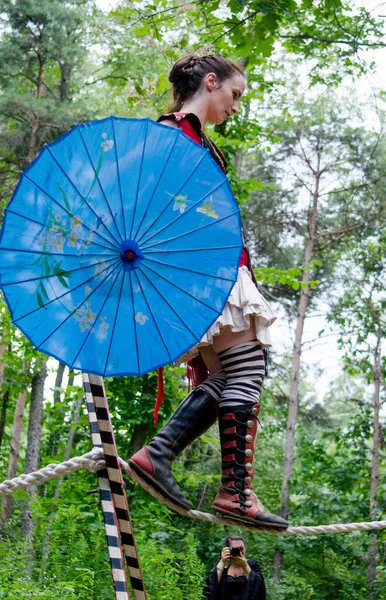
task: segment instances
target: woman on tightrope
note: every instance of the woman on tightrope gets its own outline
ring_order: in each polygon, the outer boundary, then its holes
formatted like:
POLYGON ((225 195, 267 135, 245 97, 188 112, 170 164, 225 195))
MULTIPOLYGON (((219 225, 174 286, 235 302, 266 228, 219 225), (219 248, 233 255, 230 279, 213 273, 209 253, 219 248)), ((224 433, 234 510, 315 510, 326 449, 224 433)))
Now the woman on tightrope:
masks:
MULTIPOLYGON (((243 248, 237 279, 222 314, 193 349, 178 360, 182 362, 193 359, 194 388, 180 405, 167 423, 149 444, 134 455, 129 462, 135 473, 164 498, 185 509, 189 509, 193 506, 184 496, 173 475, 171 464, 184 449, 207 430, 218 418, 219 424, 222 458, 222 481, 213 505, 214 510, 231 517, 257 525, 286 528, 288 523, 265 508, 252 490, 254 445, 258 429, 259 401, 266 370, 266 350, 271 344, 269 328, 277 317, 259 291, 253 277, 248 250, 243 248)), ((191 55, 185 56, 175 63, 169 75, 173 88, 174 103, 171 112, 160 117, 159 121, 168 126, 178 128, 197 143, 209 149, 212 157, 221 169, 226 171, 227 165, 222 153, 204 133, 207 122, 220 124, 238 112, 238 104, 246 86, 243 68, 218 54, 210 54, 202 57, 191 55)))

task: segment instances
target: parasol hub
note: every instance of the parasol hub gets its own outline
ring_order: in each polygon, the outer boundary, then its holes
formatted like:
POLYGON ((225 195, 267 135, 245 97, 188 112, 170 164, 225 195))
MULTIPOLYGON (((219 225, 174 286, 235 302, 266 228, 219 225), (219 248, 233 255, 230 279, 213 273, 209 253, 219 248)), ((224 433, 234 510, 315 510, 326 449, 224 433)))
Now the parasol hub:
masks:
POLYGON ((135 252, 131 250, 128 250, 124 252, 124 255, 125 259, 129 261, 129 262, 133 262, 136 257, 136 256, 135 252))
POLYGON ((144 257, 143 256, 137 243, 133 240, 124 240, 121 244, 120 251, 121 259, 123 263, 125 270, 132 270, 137 268, 144 257))

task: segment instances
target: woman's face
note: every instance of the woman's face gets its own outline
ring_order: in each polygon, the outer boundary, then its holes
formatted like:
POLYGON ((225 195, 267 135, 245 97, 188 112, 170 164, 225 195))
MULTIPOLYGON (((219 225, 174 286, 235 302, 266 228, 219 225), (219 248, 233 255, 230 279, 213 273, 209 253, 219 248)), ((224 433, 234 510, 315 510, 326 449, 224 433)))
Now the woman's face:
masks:
POLYGON ((230 540, 230 542, 229 547, 231 548, 236 547, 240 549, 240 554, 245 557, 245 545, 243 541, 241 540, 230 540))
POLYGON ((217 124, 221 124, 229 117, 238 112, 238 104, 241 97, 245 90, 246 85, 244 77, 241 73, 235 72, 232 77, 220 82, 214 73, 210 73, 206 76, 205 81, 206 86, 210 93, 210 100, 208 114, 208 120, 213 123, 217 124))

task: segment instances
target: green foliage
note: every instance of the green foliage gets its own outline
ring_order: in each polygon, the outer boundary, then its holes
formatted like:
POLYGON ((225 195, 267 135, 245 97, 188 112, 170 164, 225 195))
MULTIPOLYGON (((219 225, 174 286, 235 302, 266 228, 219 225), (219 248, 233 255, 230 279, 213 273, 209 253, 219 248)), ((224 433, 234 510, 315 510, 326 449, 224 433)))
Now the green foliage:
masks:
MULTIPOLYGON (((385 311, 386 307, 386 298, 384 294, 386 279, 384 256, 386 245, 385 231, 382 229, 373 231, 367 244, 359 245, 352 242, 349 246, 343 268, 342 277, 344 284, 344 291, 331 307, 329 319, 338 325, 340 333, 339 342, 345 357, 345 366, 349 373, 354 374, 363 373, 369 384, 374 380, 374 357, 377 346, 377 340, 384 338, 386 331, 385 311), (347 272, 351 275, 348 279, 347 272)), ((384 378, 386 365, 385 359, 382 354, 381 360, 384 378)))
MULTIPOLYGON (((297 267, 290 269, 284 270, 271 267, 271 268, 260 267, 254 269, 255 275, 257 279, 271 286, 278 284, 289 286, 295 291, 309 287, 314 290, 319 282, 318 280, 313 280, 308 282, 298 281, 305 269, 297 267)), ((318 261, 314 261, 313 264, 308 267, 312 269, 322 264, 318 261)))
POLYGON ((47 523, 49 505, 40 499, 36 499, 33 505, 33 513, 38 526, 35 542, 37 558, 34 562, 31 556, 31 545, 24 541, 16 542, 15 532, 9 535, 9 542, 3 545, 4 556, 0 568, 0 589, 3 597, 8 599, 21 598, 28 600, 36 598, 52 599, 58 595, 69 600, 90 598, 90 594, 96 594, 104 600, 112 598, 110 574, 106 557, 106 547, 100 515, 92 513, 87 505, 66 503, 57 510, 53 524, 50 551, 47 562, 42 562, 41 557, 43 537, 47 523))
MULTIPOLYGON (((136 15, 135 30, 138 37, 152 36, 159 42, 172 33, 180 49, 190 43, 195 47, 214 48, 225 55, 242 57, 247 62, 251 72, 251 78, 265 87, 254 67, 264 69, 273 57, 279 44, 288 52, 315 60, 310 77, 312 83, 324 82, 335 85, 345 76, 357 75, 372 67, 358 58, 358 50, 368 47, 382 48, 384 44, 382 20, 364 7, 353 7, 350 3, 339 0, 325 0, 318 2, 306 0, 298 4, 292 0, 267 1, 262 3, 258 0, 228 0, 224 3, 214 0, 205 0, 175 4, 165 0, 156 5, 150 0, 132 3, 136 15)), ((129 19, 133 14, 125 8, 115 12, 123 18, 129 19)))
MULTIPOLYGON (((81 489, 76 490, 77 484, 87 485, 84 476, 76 476, 66 487, 61 500, 56 503, 48 557, 43 561, 44 536, 49 514, 53 507, 51 501, 43 498, 36 498, 32 506, 34 519, 36 524, 34 545, 36 558, 32 561, 30 545, 22 541, 17 542, 18 533, 10 528, 7 532, 7 541, 0 542, 3 559, 0 566, 0 598, 15 599, 52 598, 59 594, 69 600, 77 599, 84 600, 94 597, 108 600, 114 597, 112 589, 108 558, 101 512, 93 497, 82 500, 81 489)), ((206 568, 197 556, 197 542, 192 534, 187 532, 182 544, 180 529, 172 527, 169 535, 162 529, 157 533, 156 521, 157 503, 154 502, 153 533, 139 529, 136 539, 149 600, 176 598, 180 600, 200 600, 202 583, 206 568), (176 536, 177 542, 174 549, 170 542, 171 534, 176 536)), ((149 506, 140 509, 149 512, 149 506)))
POLYGON ((163 542, 162 537, 154 535, 160 539, 154 539, 141 532, 137 539, 143 572, 146 582, 146 589, 149 600, 168 600, 172 598, 178 600, 201 600, 202 594, 202 581, 206 570, 205 566, 198 557, 196 548, 197 542, 192 534, 187 534, 184 540, 184 544, 179 544, 182 550, 171 549, 170 545, 163 542))

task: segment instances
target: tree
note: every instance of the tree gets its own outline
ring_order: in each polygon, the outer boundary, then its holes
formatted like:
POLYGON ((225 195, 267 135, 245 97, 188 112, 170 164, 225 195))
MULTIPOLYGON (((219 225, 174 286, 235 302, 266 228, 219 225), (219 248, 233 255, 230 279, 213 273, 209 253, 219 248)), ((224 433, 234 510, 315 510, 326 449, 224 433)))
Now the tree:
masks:
MULTIPOLYGON (((43 403, 44 383, 47 375, 46 358, 41 355, 38 360, 35 368, 36 370, 32 380, 31 394, 29 415, 28 436, 26 454, 25 472, 28 473, 39 469, 40 459, 40 450, 43 410, 43 403)), ((33 522, 29 507, 29 503, 25 503, 22 518, 22 534, 26 537, 30 538, 33 531, 33 522)), ((36 492, 36 488, 31 487, 28 491, 31 498, 36 492)))
MULTIPOLYGON (((12 430, 12 434, 10 446, 10 453, 8 466, 7 479, 12 479, 16 476, 20 450, 20 441, 27 393, 24 391, 20 393, 17 399, 12 430)), ((10 494, 9 496, 4 496, 2 510, 2 518, 5 523, 9 521, 11 514, 12 498, 10 494)))
MULTIPOLYGON (((9 396, 9 415, 13 414, 13 421, 9 424, 8 413, 4 414, 5 437, 3 441, 8 442, 7 427, 11 427, 9 458, 7 477, 10 479, 16 476, 20 451, 23 420, 29 387, 31 383, 30 365, 40 354, 33 349, 31 343, 11 324, 9 312, 4 309, 2 320, 3 330, 6 334, 7 350, 4 355, 4 390, 9 396)), ((10 495, 3 498, 3 511, 2 516, 5 523, 9 520, 12 502, 10 495)))
POLYGON ((0 100, 0 168, 0 184, 5 184, 7 180, 14 181, 16 175, 31 162, 44 142, 50 141, 68 128, 73 121, 75 112, 70 105, 71 76, 74 68, 85 56, 85 39, 82 25, 86 19, 87 0, 76 0, 70 4, 55 0, 15 0, 1 0, 0 7, 3 24, 0 42, 0 85, 2 89, 0 100))
POLYGON ((345 75, 356 75, 370 68, 358 54, 361 49, 384 47, 384 25, 382 17, 362 6, 354 7, 350 3, 339 0, 323 0, 319 2, 305 0, 299 4, 291 0, 269 1, 262 3, 257 0, 228 1, 207 0, 191 3, 172 3, 168 0, 163 0, 156 8, 151 1, 131 4, 130 14, 124 6, 116 11, 123 15, 132 15, 133 6, 137 12, 136 27, 141 36, 152 34, 153 38, 160 41, 171 31, 182 48, 192 43, 196 47, 214 48, 228 56, 248 57, 251 78, 265 86, 260 74, 254 69, 257 65, 260 71, 274 55, 278 46, 293 54, 315 61, 311 81, 340 82, 345 75))
MULTIPOLYGON (((341 345, 345 353, 346 367, 351 374, 360 374, 373 389, 373 399, 372 406, 373 420, 372 435, 369 513, 370 520, 378 520, 378 506, 379 468, 381 444, 380 419, 381 391, 384 384, 386 361, 382 351, 382 341, 386 333, 386 322, 385 318, 386 298, 384 293, 386 281, 386 268, 384 258, 386 243, 385 229, 383 228, 377 232, 364 244, 351 244, 344 271, 350 274, 350 278, 343 277, 344 293, 332 308, 330 317, 339 325, 341 333, 341 345)), ((368 591, 370 600, 376 600, 378 596, 376 586, 378 549, 377 532, 372 532, 368 552, 368 591)))
MULTIPOLYGON (((285 266, 299 269, 298 291, 287 290, 285 304, 290 314, 296 314, 289 397, 282 493, 281 516, 287 519, 289 514, 290 483, 295 453, 295 436, 299 399, 299 372, 305 318, 321 294, 331 288, 331 275, 349 239, 359 235, 370 235, 373 229, 380 226, 386 207, 382 199, 383 179, 379 175, 374 154, 377 144, 377 136, 362 135, 360 129, 351 125, 353 117, 352 107, 345 113, 326 93, 311 103, 298 97, 282 116, 269 118, 270 129, 275 132, 274 150, 266 156, 263 174, 270 170, 277 174, 274 181, 263 182, 263 189, 254 195, 252 202, 244 208, 250 225, 250 234, 258 240, 260 257, 262 248, 260 232, 278 228, 289 252, 283 252, 286 262, 285 266), (297 263, 287 264, 290 259, 298 259, 297 263), (315 290, 316 280, 320 282, 315 290)), ((279 551, 275 558, 277 573, 281 571, 283 554, 279 551)), ((270 247, 270 233, 264 235, 266 255, 270 247)), ((269 269, 265 276, 268 283, 273 276, 269 269)), ((255 176, 262 178, 258 171, 255 176)))

